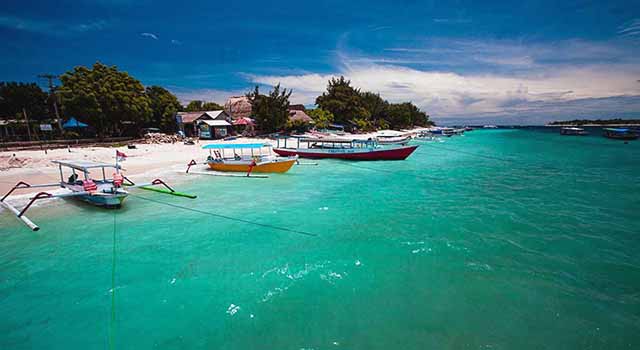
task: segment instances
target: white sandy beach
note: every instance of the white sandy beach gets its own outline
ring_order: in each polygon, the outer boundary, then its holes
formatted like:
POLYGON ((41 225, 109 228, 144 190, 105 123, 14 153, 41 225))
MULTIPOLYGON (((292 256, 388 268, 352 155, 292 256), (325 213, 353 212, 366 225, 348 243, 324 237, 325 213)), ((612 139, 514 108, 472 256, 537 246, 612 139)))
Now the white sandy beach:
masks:
MULTIPOLYGON (((121 164, 124 169, 124 174, 135 182, 145 182, 161 176, 172 177, 180 171, 186 170, 187 165, 192 158, 199 162, 204 162, 209 152, 200 148, 205 144, 225 142, 221 140, 209 141, 201 140, 194 145, 185 145, 181 142, 174 143, 154 144, 134 143, 138 149, 129 149, 125 146, 121 147, 83 147, 71 148, 71 153, 65 148, 46 151, 37 150, 0 152, 0 193, 3 194, 10 190, 18 181, 24 181, 31 184, 54 183, 59 182, 59 173, 57 165, 51 162, 55 160, 86 160, 109 163, 114 163, 116 150, 125 153, 127 157, 126 161, 121 164)), ((276 141, 264 138, 239 138, 225 143, 272 143, 275 147, 276 141)), ((363 139, 374 137, 375 133, 367 134, 346 134, 340 138, 363 139)), ((25 189, 16 191, 14 195, 28 194, 42 189, 25 189)), ((204 164, 197 167, 205 168, 204 164)))

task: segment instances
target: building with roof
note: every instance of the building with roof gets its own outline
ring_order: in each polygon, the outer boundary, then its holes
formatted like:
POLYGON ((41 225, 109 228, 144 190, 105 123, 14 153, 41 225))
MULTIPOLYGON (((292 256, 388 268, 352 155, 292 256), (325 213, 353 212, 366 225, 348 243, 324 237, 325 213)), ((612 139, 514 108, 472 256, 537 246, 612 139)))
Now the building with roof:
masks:
POLYGON ((229 121, 231 120, 230 116, 223 110, 219 110, 217 111, 183 112, 179 112, 176 117, 179 130, 183 131, 186 136, 195 136, 206 139, 212 139, 223 138, 229 135, 232 125, 229 121))

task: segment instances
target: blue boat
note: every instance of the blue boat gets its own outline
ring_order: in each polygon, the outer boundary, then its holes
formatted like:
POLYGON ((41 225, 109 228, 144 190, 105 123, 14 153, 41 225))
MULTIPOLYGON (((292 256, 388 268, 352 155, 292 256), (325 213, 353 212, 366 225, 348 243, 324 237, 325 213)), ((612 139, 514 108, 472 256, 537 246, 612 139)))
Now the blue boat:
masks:
POLYGON ((603 136, 609 138, 613 139, 626 140, 635 140, 639 138, 638 133, 634 132, 634 130, 627 128, 603 128, 603 136))

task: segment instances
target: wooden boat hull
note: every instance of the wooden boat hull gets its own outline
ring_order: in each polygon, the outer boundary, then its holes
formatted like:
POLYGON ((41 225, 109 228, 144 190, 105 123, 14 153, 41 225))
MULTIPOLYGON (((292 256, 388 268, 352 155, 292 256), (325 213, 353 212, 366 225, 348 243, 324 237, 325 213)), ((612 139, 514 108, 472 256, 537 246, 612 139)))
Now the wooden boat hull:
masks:
POLYGON ((378 144, 383 145, 395 145, 393 144, 400 145, 406 145, 411 139, 411 138, 407 136, 408 137, 383 138, 378 138, 377 140, 378 144))
MULTIPOLYGON (((252 172, 261 173, 284 173, 290 170, 295 163, 297 159, 288 159, 290 160, 274 161, 270 161, 262 163, 259 163, 253 166, 252 172)), ((248 162, 244 164, 232 164, 220 162, 208 162, 209 168, 216 171, 231 172, 240 172, 247 173, 250 168, 250 163, 248 162)))
POLYGON ((273 151, 281 156, 298 156, 303 158, 320 159, 325 158, 374 161, 377 160, 403 160, 413 153, 419 146, 416 145, 412 146, 407 146, 392 148, 368 149, 349 148, 341 149, 300 149, 278 148, 274 148, 273 151))
POLYGON ((88 203, 98 206, 106 208, 120 208, 123 202, 127 196, 127 194, 116 194, 114 195, 87 195, 83 196, 73 197, 88 203))
POLYGON ((635 140, 639 138, 640 136, 640 135, 636 134, 604 134, 604 137, 612 139, 621 140, 635 140))

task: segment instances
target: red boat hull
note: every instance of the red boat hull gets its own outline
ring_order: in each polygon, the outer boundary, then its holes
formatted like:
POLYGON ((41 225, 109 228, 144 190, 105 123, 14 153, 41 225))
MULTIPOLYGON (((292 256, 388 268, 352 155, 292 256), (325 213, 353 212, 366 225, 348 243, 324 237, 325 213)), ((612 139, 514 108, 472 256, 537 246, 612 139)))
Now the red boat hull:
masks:
POLYGON ((300 149, 274 148, 273 151, 281 156, 291 156, 298 155, 299 157, 316 159, 329 158, 340 159, 373 161, 378 160, 404 160, 419 146, 407 146, 403 147, 384 149, 365 150, 355 149, 300 149))

